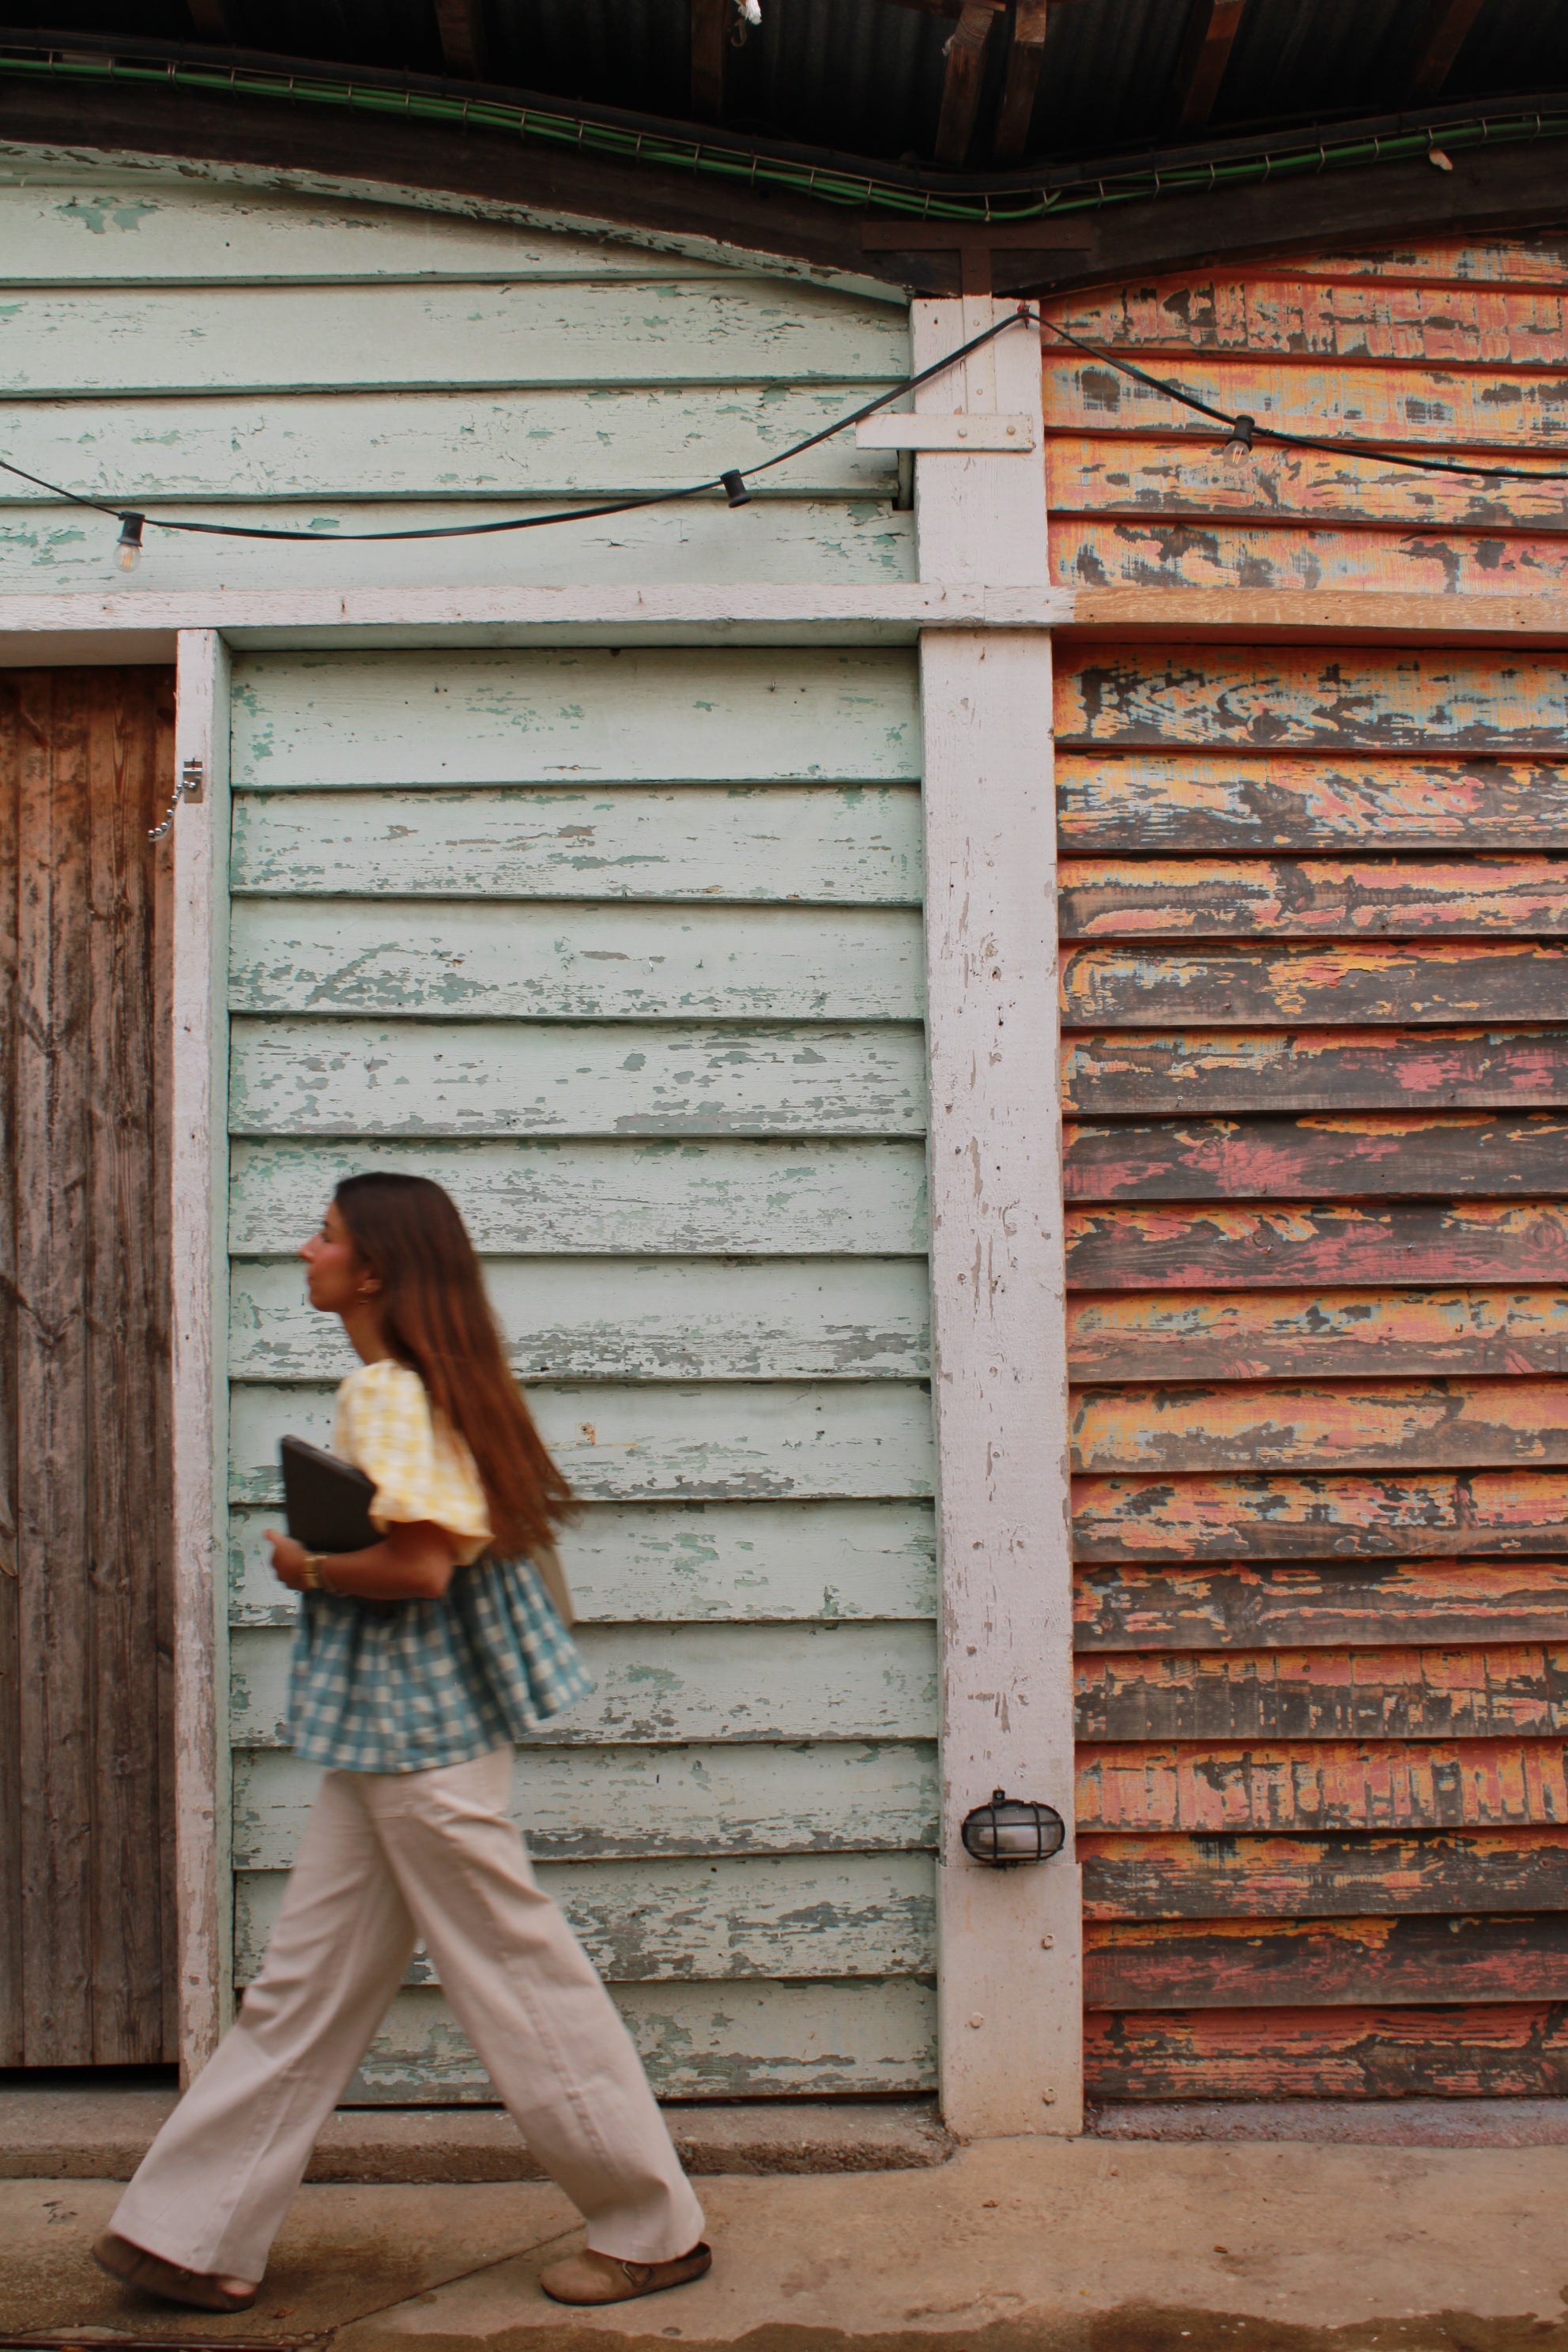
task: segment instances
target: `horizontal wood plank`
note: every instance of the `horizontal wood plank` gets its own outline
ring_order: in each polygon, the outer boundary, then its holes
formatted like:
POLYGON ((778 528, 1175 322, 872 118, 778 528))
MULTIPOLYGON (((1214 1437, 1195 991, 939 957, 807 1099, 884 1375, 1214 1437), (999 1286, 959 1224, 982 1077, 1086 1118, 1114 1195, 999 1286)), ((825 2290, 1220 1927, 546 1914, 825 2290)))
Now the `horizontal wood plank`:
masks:
POLYGON ((616 900, 811 901, 841 904, 918 905, 921 892, 920 799, 910 784, 709 786, 545 787, 390 793, 386 790, 241 794, 233 804, 232 882, 237 892, 616 900))
POLYGON ((1247 521, 1326 526, 1392 525, 1415 537, 1437 532, 1568 532, 1568 485, 1549 476, 1492 481, 1473 475, 1426 473, 1373 457, 1258 444, 1245 467, 1215 447, 1205 448, 1149 436, 1102 437, 1055 434, 1046 443, 1045 462, 1053 534, 1065 517, 1121 515, 1179 526, 1189 521, 1247 521))
POLYGON ((652 782, 913 782, 921 773, 917 682, 913 656, 906 649, 707 649, 676 648, 604 650, 248 655, 234 666, 234 779, 237 789, 469 787, 652 782))
POLYGON ((1461 1638, 1456 1631, 1443 1646, 1378 1649, 1296 1648, 1176 1655, 1156 1652, 1079 1657, 1076 1678, 1076 1736, 1090 1742, 1405 1739, 1543 1738, 1568 1732, 1568 1649, 1552 1644, 1456 1646, 1461 1638))
MULTIPOLYGON (((1173 355, 1158 362, 1158 378, 1229 416, 1246 411, 1262 425, 1332 440, 1392 443, 1415 448, 1533 453, 1563 445, 1568 427, 1562 412, 1559 369, 1545 365, 1510 368, 1505 398, 1496 397, 1496 373, 1418 364, 1386 368, 1260 359, 1173 355)), ((1052 350, 1047 335, 1044 355, 1044 422, 1046 432, 1159 434, 1178 440, 1223 440, 1226 431, 1157 387, 1058 346, 1052 350)))
MULTIPOLYGON (((1264 938, 1270 943, 1298 938, 1356 940, 1341 957, 1378 952, 1362 942, 1383 938, 1457 940, 1495 933, 1552 935, 1568 930, 1568 867, 1547 857, 1485 859, 1065 860, 1060 874, 1063 937, 1074 939, 1131 938, 1139 941, 1264 938)), ((1289 951, 1273 947, 1282 972, 1289 951)), ((1297 970, 1310 971, 1314 965, 1298 952, 1297 970)), ((1331 959, 1330 948, 1319 947, 1315 955, 1331 959)))
POLYGON ((1079 1838, 1086 1921, 1434 1915, 1568 1910, 1568 1828, 1551 1827, 1384 1835, 1355 1833, 1275 1837, 1248 1834, 1127 1836, 1097 1833, 1079 1838))
POLYGON ((1449 1917, 1375 1916, 1310 1921, 1268 1920, 1150 1924, 1102 1923, 1086 1927, 1084 1960, 1086 2010, 1223 2010, 1237 2008, 1507 2002, 1568 2000, 1568 1913, 1546 1912, 1449 1917))
MULTIPOLYGON (((618 1623, 835 1622, 932 1618, 936 1604, 935 1538, 932 1507, 922 1501, 643 1503, 588 1505, 561 1535, 561 1550, 578 1617, 585 1622, 618 1623)), ((230 1622, 237 1624, 293 1623, 299 1602, 273 1576, 263 1531, 277 1517, 271 1507, 249 1507, 231 1511, 229 1527, 230 1622)))
MULTIPOLYGON (((716 384, 601 384, 590 393, 557 386, 529 393, 526 430, 520 431, 517 396, 460 383, 416 391, 301 388, 258 396, 220 393, 181 402, 181 433, 172 443, 159 429, 157 403, 94 397, 28 402, 28 470, 78 496, 208 502, 331 501, 332 508, 468 497, 520 503, 527 499, 610 499, 686 487, 721 469, 764 465, 865 402, 859 383, 782 384, 751 401, 716 384)), ((852 434, 838 435, 763 475, 752 496, 890 499, 896 491, 896 460, 890 453, 859 449, 852 434)), ((3 499, 19 510, 57 504, 47 490, 7 478, 3 499)))
MULTIPOLYGON (((879 1982, 620 1985, 615 1995, 657 2095, 667 2099, 905 2095, 931 2091, 936 2081, 934 1990, 917 1979, 879 1982)), ((411 1987, 399 1993, 344 2095, 351 2105, 499 2104, 488 2078, 437 1988, 411 1987)))
POLYGON ((1561 754, 1568 746, 1568 665, 1558 656, 1523 651, 1500 660, 1495 653, 1263 646, 1090 644, 1063 649, 1055 670, 1055 730, 1058 745, 1190 746, 1196 750, 1349 752, 1409 751, 1429 761, 1440 751, 1511 756, 1561 754))
MULTIPOLYGON (((936 1842, 938 1790, 934 1744, 929 1740, 861 1741, 832 1739, 783 1745, 723 1743, 576 1748, 531 1743, 519 1754, 510 1811, 538 1860, 566 1860, 927 1850, 936 1842)), ((286 1749, 240 1748, 233 1756, 236 1868, 277 1872, 291 1866, 321 1774, 286 1749)))
MULTIPOLYGON (((929 1739, 935 1730, 935 1637, 927 1623, 834 1625, 584 1627, 580 1646, 595 1691, 552 1725, 551 1745, 613 1747, 633 1742, 712 1741, 929 1739)), ((231 1737, 239 1747, 287 1746, 289 1631, 286 1627, 236 1628, 231 1638, 231 1737)))
MULTIPOLYGON (((1315 362, 1369 362, 1394 379, 1415 367, 1484 370, 1489 382, 1503 371, 1552 365, 1568 331, 1568 308, 1560 281, 1522 291, 1451 287, 1436 300, 1429 290, 1358 275, 1331 276, 1262 269, 1164 280, 1053 301, 1046 316, 1081 339, 1122 352, 1179 356, 1196 354, 1301 362, 1309 382, 1320 378, 1315 362)), ((1047 327, 1043 341, 1048 369, 1056 345, 1047 327)))
POLYGON ((1230 1651, 1416 1643, 1448 1649, 1457 1643, 1552 1643, 1568 1623, 1568 1563, 1560 1560, 1267 1563, 1155 1568, 1110 1566, 1079 1569, 1075 1579, 1075 1648, 1081 1653, 1230 1651))
POLYGON ((705 382, 752 386, 823 379, 868 385, 893 384, 908 372, 908 321, 892 308, 796 283, 782 301, 771 281, 726 278, 658 282, 523 280, 449 288, 435 283, 276 287, 265 285, 19 290, 9 301, 1 387, 7 397, 283 392, 340 387, 346 391, 466 384, 486 388, 705 382))
POLYGON ((1131 1384, 1076 1391, 1070 1423, 1073 1469, 1080 1474, 1315 1466, 1322 1469, 1568 1464, 1568 1381, 1521 1379, 1246 1383, 1220 1386, 1131 1384))
POLYGON ((1061 519, 1052 516, 1050 580, 1061 587, 1279 592, 1360 592, 1465 599, 1561 594, 1568 583, 1568 542, 1561 536, 1521 532, 1476 534, 1447 529, 1310 527, 1184 519, 1061 519))
MULTIPOLYGON (((531 1384, 528 1397, 542 1437, 577 1493, 590 1501, 910 1498, 930 1495, 932 1468, 930 1398, 923 1385, 905 1381, 767 1382, 531 1384)), ((230 1501, 277 1504, 281 1495, 278 1444, 286 1433, 330 1447, 332 1423, 331 1388, 249 1383, 235 1387, 231 1413, 230 1501)))
POLYGON ((925 1098, 921 1034, 917 1026, 889 1024, 724 1027, 657 1024, 473 1024, 452 1031, 418 1022, 240 1017, 233 1024, 230 1114, 233 1131, 244 1136, 524 1136, 552 1131, 578 1136, 773 1134, 914 1135, 923 1129, 925 1098))
POLYGON ((1086 2091, 1104 2100, 1450 2097, 1560 2097, 1568 2092, 1568 2005, 1534 2002, 1460 2008, 1144 2012, 1092 2012, 1086 2033, 1086 2091))
POLYGON ((1418 1286, 1457 1282, 1563 1283, 1568 1280, 1568 1212, 1558 1202, 1458 1202, 1332 1205, 1273 1203, 1229 1208, 1135 1207, 1069 1210, 1066 1231, 1068 1286, 1084 1291, 1289 1287, 1296 1285, 1418 1286))
POLYGON ((711 278, 713 266, 607 236, 574 236, 515 220, 489 221, 291 192, 171 182, 138 170, 133 187, 102 185, 99 172, 79 176, 68 167, 51 164, 47 183, 0 188, 0 284, 41 286, 367 280, 567 278, 711 278))
MULTIPOLYGON (((543 1863, 539 1865, 539 1885, 557 1900, 600 1974, 611 1982, 720 1981, 777 1976, 800 1980, 929 1975, 934 1968, 933 1861, 928 1855, 804 1854, 782 1857, 543 1863)), ((252 1980, 283 1900, 288 1876, 274 1873, 241 1873, 236 1885, 235 1968, 237 1983, 252 1980)), ((405 1983, 439 1983, 438 1965, 423 1950, 411 1962, 405 1983)))
MULTIPOLYGON (((1071 1026, 1163 1029, 1186 1021, 1204 1025, 1232 1021, 1261 1026, 1537 1023, 1552 1020, 1568 1000, 1568 948, 1530 940, 1479 944, 1438 940, 1398 946, 1340 945, 1220 947, 1132 944, 1077 949, 1064 959, 1060 983, 1062 1017, 1071 1026)), ((1565 875, 1562 913, 1568 921, 1568 879, 1565 875)))
POLYGON ((1302 1029, 1290 1033, 1214 1029, 1160 1034, 1100 1032, 1068 1034, 1062 1050, 1063 1108, 1091 1117, 1110 1114, 1210 1114, 1373 1109, 1399 1101, 1418 1108, 1524 1108, 1568 1104, 1568 1031, 1545 1026, 1528 1030, 1302 1029))
POLYGON ((1068 1319, 1069 1370, 1079 1381, 1237 1381, 1482 1374, 1558 1374, 1568 1371, 1568 1290, 1328 1290, 1113 1295, 1070 1301, 1068 1319))
POLYGON ((1125 1835, 1177 1832, 1207 1834, 1563 1826, 1568 1820, 1568 1755, 1561 1739, 1518 1738, 1451 1742, 1196 1743, 1179 1746, 1079 1744, 1076 1770, 1078 1820, 1080 1829, 1125 1835))
POLYGON ((1292 260, 1292 268, 1302 277, 1339 279, 1374 279, 1391 285, 1559 288, 1568 275, 1568 241, 1549 228, 1511 235, 1481 231, 1395 246, 1372 252, 1332 248, 1292 260))
POLYGON ((1378 1475, 1283 1475, 1079 1477, 1073 1487, 1073 1554, 1080 1561, 1194 1560, 1560 1553, 1568 1551, 1568 1475, 1517 1470, 1378 1475))
MULTIPOLYGON (((718 1260, 626 1257, 490 1260, 486 1282, 510 1342, 510 1360, 520 1378, 693 1379, 925 1377, 929 1370, 929 1285, 923 1258, 718 1260)), ((323 1318, 304 1301, 299 1270, 287 1263, 235 1261, 230 1283, 230 1378, 292 1381, 344 1378, 355 1362, 335 1318, 323 1318)))
POLYGON ((829 1232, 837 1255, 900 1255, 925 1249, 926 1174, 923 1145, 918 1140, 658 1139, 460 1141, 237 1139, 230 1153, 229 1245, 239 1255, 292 1255, 318 1223, 335 1184, 358 1171, 385 1166, 426 1174, 452 1192, 481 1253, 735 1255, 814 1253, 829 1232))
MULTIPOLYGON (((388 591, 419 612, 431 594, 478 596, 561 587, 562 534, 547 528, 457 539, 354 541, 347 531, 441 530, 496 519, 495 500, 460 494, 438 499, 331 500, 340 532, 321 531, 323 499, 183 501, 184 520, 310 532, 313 543, 163 532, 150 526, 126 625, 194 626, 253 623, 298 636, 315 617, 300 599, 325 596, 324 629, 338 628, 363 593, 382 617, 388 591)), ((798 594, 803 580, 818 589, 881 592, 918 577, 912 513, 897 512, 884 499, 758 497, 749 530, 719 493, 571 526, 573 587, 609 612, 630 577, 706 603, 720 585, 742 600, 761 587, 798 594)), ((60 595, 89 597, 93 626, 103 625, 106 560, 114 541, 111 519, 83 528, 81 509, 64 500, 9 503, 0 497, 0 590, 15 600, 50 600, 45 627, 75 626, 89 609, 54 606, 60 595)), ((25 607, 10 603, 14 623, 25 607)), ((417 621, 409 635, 428 634, 417 621)))
POLYGON ((456 1020, 919 1020, 923 1002, 921 926, 915 908, 812 909, 781 906, 652 908, 637 905, 520 904, 496 899, 449 906, 421 901, 252 898, 232 907, 229 1004, 238 1014, 376 1014, 447 1023, 456 1020))
POLYGON ((1059 751, 1055 764, 1062 849, 1074 856, 1121 850, 1156 856, 1211 852, 1327 851, 1342 859, 1368 851, 1461 851, 1468 860, 1482 853, 1568 848, 1568 765, 1544 759, 1522 762, 1480 755, 1447 761, 1238 749, 1177 753, 1059 751))
POLYGON ((1069 1201, 1201 1201, 1299 1197, 1321 1200, 1360 1196, 1568 1196, 1568 1121, 1546 1113, 1509 1118, 1399 1112, 1367 1116, 1175 1119, 1154 1123, 1068 1121, 1064 1130, 1064 1183, 1069 1201))

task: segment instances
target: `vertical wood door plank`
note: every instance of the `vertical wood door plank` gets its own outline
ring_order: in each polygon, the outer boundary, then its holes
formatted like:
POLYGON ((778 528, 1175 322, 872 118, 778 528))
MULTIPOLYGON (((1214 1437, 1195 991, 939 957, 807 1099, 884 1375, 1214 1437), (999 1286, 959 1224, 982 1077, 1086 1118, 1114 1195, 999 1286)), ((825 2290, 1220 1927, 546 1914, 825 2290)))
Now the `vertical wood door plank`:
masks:
MULTIPOLYGON (((942 1624, 943 1830, 938 1883, 942 2103, 949 2125, 963 2135, 1075 2133, 1081 2126, 1080 1892, 1071 1853, 1072 1727, 1065 1314, 1055 936, 1055 808, 1049 739, 1037 716, 1051 707, 1050 645, 1041 637, 930 633, 923 641, 932 1315, 942 1624), (992 1872, 968 1859, 960 1838, 963 1815, 996 1789, 1054 1804, 1069 1826, 1065 1853, 1043 1867, 992 1872)), ((1043 578, 1047 555, 1043 473, 1027 459, 922 456, 916 461, 921 574, 1009 582, 1043 578)), ((922 407, 1037 413, 1037 341, 1020 329, 989 346, 990 366, 935 380, 921 396, 922 407)), ((915 365, 924 366, 1005 310, 973 300, 915 304, 915 365)))
POLYGON ((88 1439, 86 1333, 89 1189, 87 1111, 89 705, 79 672, 31 675, 23 684, 17 1035, 18 1543, 24 1839, 22 1885, 25 2051, 31 2065, 92 2063, 91 1738, 83 1698, 89 1685, 89 1528, 82 1463, 88 1439))
POLYGON ((227 1839, 229 1769, 227 1737, 220 1738, 219 1694, 227 1685, 226 1623, 217 1584, 218 1523, 229 1438, 219 1400, 226 1394, 226 1263, 222 1238, 228 1181, 225 1109, 220 1067, 226 1050, 223 985, 227 965, 226 894, 218 882, 219 843, 226 844, 230 738, 228 654, 216 631, 191 631, 179 635, 174 751, 179 772, 192 759, 202 761, 205 793, 178 809, 170 848, 172 1475, 174 1635, 174 1709, 179 2059, 184 2081, 206 2063, 226 2021, 231 1979, 227 1839))
POLYGON ((163 2057, 163 1846, 160 1814, 159 1589, 167 1570, 159 1400, 166 1382, 165 1260, 158 1251, 156 1116, 158 1098, 153 961, 153 847, 148 837, 162 780, 154 775, 158 673, 104 670, 89 677, 89 1292, 87 1322, 91 1709, 93 1738, 93 2056, 99 2063, 158 2063, 163 2057))
POLYGON ((0 678, 0 1886, 8 1891, 0 1906, 0 2066, 16 2066, 23 2061, 22 1906, 23 1829, 21 1797, 20 1641, 16 1534, 16 1189, 17 1156, 16 1071, 18 968, 19 792, 21 761, 21 691, 15 675, 0 678))

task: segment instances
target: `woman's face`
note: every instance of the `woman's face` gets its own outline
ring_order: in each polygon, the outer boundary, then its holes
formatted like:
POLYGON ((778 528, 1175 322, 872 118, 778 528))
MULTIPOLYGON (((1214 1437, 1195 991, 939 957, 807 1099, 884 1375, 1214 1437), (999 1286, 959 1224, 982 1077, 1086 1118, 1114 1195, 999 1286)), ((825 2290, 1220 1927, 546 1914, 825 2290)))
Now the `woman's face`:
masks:
POLYGON ((318 1310, 342 1314, 364 1302, 366 1284, 374 1285, 374 1277, 353 1244, 335 1202, 328 1207, 321 1230, 301 1245, 300 1255, 306 1261, 308 1295, 310 1305, 318 1310))

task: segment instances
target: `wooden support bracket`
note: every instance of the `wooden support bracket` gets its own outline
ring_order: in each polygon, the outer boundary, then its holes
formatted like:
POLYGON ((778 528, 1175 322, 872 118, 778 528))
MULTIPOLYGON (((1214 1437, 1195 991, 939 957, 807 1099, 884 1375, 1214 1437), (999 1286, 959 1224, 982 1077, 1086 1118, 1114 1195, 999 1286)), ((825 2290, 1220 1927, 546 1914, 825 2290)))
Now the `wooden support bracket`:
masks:
POLYGON ((966 454, 1026 454, 1037 447, 1032 417, 1026 415, 911 415, 900 413, 864 419, 856 428, 856 442, 859 448, 966 454))
POLYGON ((1209 121, 1242 20, 1247 0, 1194 0, 1173 76, 1173 118, 1182 128, 1199 128, 1209 121))
POLYGON ((690 110, 694 120, 716 122, 721 119, 723 108, 726 30, 730 0, 690 0, 690 110))
POLYGON ((958 24, 949 42, 942 100, 934 148, 936 161, 959 167, 966 161, 972 142, 983 90, 986 48, 1001 10, 1002 0, 964 0, 958 24))
POLYGON ((995 162, 1005 164, 1021 161, 1026 152, 1044 58, 1048 0, 1015 0, 1005 79, 994 149, 995 162))
POLYGON ((1408 69, 1404 94, 1407 101, 1429 100, 1439 97, 1461 47, 1479 11, 1482 0, 1430 0, 1408 69))
POLYGON ((447 70, 455 76, 468 79, 485 79, 489 72, 489 49, 484 22, 482 0, 435 0, 435 10, 443 55, 447 70))

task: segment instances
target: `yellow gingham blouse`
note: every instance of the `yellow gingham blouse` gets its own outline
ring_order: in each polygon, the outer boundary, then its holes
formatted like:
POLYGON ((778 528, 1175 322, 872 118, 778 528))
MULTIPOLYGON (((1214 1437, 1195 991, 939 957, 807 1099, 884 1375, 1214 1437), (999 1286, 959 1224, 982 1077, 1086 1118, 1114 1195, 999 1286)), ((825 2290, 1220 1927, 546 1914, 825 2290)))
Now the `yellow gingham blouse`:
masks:
POLYGON ((485 1549, 492 1535, 483 1489, 467 1444, 431 1406, 420 1376, 410 1367, 389 1359, 366 1363, 344 1379, 337 1391, 333 1451, 373 1479, 376 1491, 370 1516, 383 1534, 391 1523, 431 1522, 461 1540, 458 1563, 468 1565, 485 1549))

